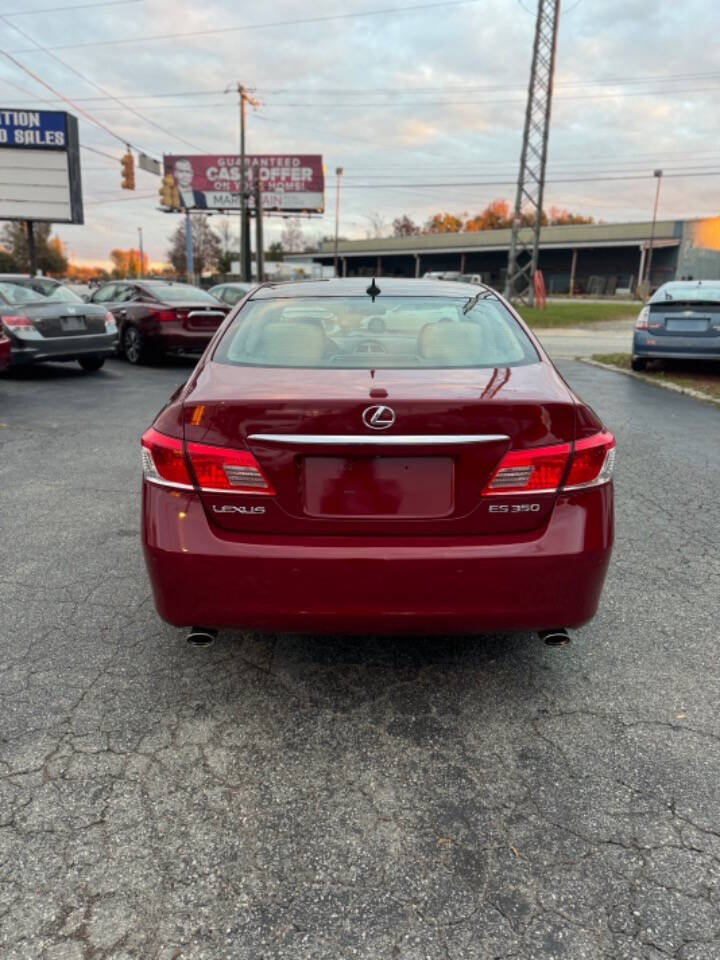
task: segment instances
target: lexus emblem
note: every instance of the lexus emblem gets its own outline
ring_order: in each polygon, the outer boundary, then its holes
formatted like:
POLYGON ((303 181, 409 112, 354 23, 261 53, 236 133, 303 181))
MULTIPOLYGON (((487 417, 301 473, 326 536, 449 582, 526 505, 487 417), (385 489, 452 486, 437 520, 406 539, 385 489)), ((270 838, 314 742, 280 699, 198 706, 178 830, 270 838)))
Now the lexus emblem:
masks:
POLYGON ((362 419, 365 425, 371 429, 380 430, 389 428, 395 423, 396 417, 395 413, 390 407, 383 405, 375 405, 365 409, 362 414, 362 419))

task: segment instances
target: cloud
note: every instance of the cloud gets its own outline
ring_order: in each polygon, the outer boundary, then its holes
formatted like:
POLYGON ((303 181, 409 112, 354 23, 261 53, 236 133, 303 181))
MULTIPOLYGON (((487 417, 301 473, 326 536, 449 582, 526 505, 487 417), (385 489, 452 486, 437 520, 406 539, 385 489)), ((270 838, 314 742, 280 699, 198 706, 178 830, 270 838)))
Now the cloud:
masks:
MULTIPOLYGON (((157 156, 187 150, 185 140, 210 153, 235 153, 239 139, 236 94, 221 92, 239 79, 256 90, 263 106, 247 116, 249 152, 322 152, 328 171, 345 168, 341 229, 345 235, 363 235, 368 211, 381 211, 388 221, 404 212, 421 221, 437 209, 474 211, 496 197, 514 198, 534 21, 515 0, 480 0, 458 6, 232 33, 230 26, 383 7, 383 2, 349 0, 340 7, 329 0, 302 7, 294 0, 271 0, 260 8, 225 0, 208 0, 202 4, 144 0, 129 5, 22 16, 13 21, 43 46, 137 37, 133 44, 57 51, 65 66, 39 50, 17 58, 116 132, 118 140, 82 118, 81 141, 115 156, 114 161, 83 152, 86 225, 58 228, 61 237, 78 257, 104 260, 110 248, 134 246, 140 224, 151 259, 161 261, 178 218, 157 211, 158 178, 139 171, 136 197, 121 191, 119 158, 126 140, 157 156), (70 66, 131 105, 146 121, 108 99, 70 70, 70 66), (225 32, 165 41, 146 41, 151 35, 209 29, 225 32), (461 181, 486 184, 428 188, 422 184, 461 181)), ((715 49, 706 39, 719 34, 720 5, 701 0, 607 0, 600 4, 583 0, 561 17, 546 202, 609 220, 639 219, 651 215, 654 167, 675 171, 712 169, 720 122, 715 106, 720 79, 715 49), (647 179, 610 180, 613 173, 647 179), (604 178, 579 182, 579 174, 604 178)), ((666 177, 661 196, 662 217, 717 213, 720 176, 666 177)), ((40 85, 7 61, 0 64, 1 104, 61 108, 40 85)), ((329 178, 326 216, 307 225, 312 233, 333 231, 335 186, 329 178)), ((33 45, 2 22, 0 40, 5 50, 27 49, 33 45)), ((278 238, 283 222, 272 218, 265 229, 268 241, 278 238)), ((28 0, 30 7, 48 8, 48 0, 28 0)))

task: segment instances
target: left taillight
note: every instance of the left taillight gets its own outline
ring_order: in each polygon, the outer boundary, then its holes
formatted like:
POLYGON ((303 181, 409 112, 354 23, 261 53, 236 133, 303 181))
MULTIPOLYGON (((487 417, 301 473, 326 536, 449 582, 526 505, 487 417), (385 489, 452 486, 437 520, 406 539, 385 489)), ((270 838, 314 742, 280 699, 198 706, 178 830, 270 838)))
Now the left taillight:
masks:
POLYGON ((175 488, 193 490, 193 483, 188 470, 183 452, 181 440, 160 433, 153 428, 149 428, 143 435, 141 439, 141 449, 143 476, 148 481, 157 484, 175 488))
POLYGON ((28 330, 33 329, 34 326, 32 322, 27 316, 21 315, 4 315, 0 317, 0 321, 9 331, 22 330, 28 330))
POLYGON ((275 495, 274 490, 263 474, 255 457, 248 451, 188 442, 185 456, 182 440, 158 433, 153 427, 146 431, 141 440, 143 475, 151 483, 182 489, 195 489, 195 484, 187 465, 189 461, 197 486, 201 492, 240 493, 260 495, 275 495))
POLYGON ((249 451, 219 447, 191 442, 187 444, 188 456, 200 490, 207 492, 231 492, 261 495, 274 495, 275 491, 265 477, 255 457, 249 451))
POLYGON ((615 442, 611 433, 604 431, 593 436, 577 441, 572 449, 569 443, 525 450, 508 452, 490 478, 483 491, 483 495, 533 494, 557 492, 564 477, 563 490, 577 490, 599 485, 608 482, 612 477, 615 455, 615 442))

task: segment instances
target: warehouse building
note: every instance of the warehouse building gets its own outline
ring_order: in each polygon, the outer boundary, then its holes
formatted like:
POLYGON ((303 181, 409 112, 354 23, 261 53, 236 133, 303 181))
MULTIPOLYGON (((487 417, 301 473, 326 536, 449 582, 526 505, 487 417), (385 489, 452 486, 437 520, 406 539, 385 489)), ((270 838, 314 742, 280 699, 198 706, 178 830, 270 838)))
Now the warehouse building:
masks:
MULTIPOLYGON (((548 294, 617 295, 634 292, 647 267, 649 252, 652 245, 650 286, 655 288, 665 281, 685 278, 702 279, 720 279, 720 216, 688 220, 666 220, 651 222, 546 226, 540 230, 539 268, 543 273, 548 294)), ((494 287, 502 289, 504 285, 511 231, 501 230, 344 241, 338 243, 338 273, 344 276, 379 276, 422 277, 426 272, 441 271, 477 274, 494 287)), ((323 244, 318 252, 311 255, 313 262, 325 266, 333 265, 334 246, 331 240, 323 244)), ((287 261, 308 260, 308 254, 285 257, 287 261)))

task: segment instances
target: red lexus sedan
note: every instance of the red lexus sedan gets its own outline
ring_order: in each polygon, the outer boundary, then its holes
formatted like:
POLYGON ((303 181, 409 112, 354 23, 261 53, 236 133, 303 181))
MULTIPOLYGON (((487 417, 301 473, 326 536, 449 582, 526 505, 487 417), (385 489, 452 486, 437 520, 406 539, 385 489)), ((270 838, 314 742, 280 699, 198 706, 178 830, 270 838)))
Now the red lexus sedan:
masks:
POLYGON ((218 628, 343 633, 456 633, 531 630, 563 632, 591 620, 597 607, 612 548, 614 439, 591 409, 574 395, 512 307, 489 287, 447 281, 355 278, 265 285, 252 291, 221 326, 188 382, 171 399, 142 438, 144 550, 157 608, 163 619, 209 641, 218 628))

